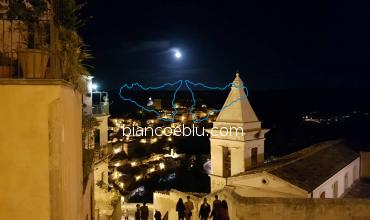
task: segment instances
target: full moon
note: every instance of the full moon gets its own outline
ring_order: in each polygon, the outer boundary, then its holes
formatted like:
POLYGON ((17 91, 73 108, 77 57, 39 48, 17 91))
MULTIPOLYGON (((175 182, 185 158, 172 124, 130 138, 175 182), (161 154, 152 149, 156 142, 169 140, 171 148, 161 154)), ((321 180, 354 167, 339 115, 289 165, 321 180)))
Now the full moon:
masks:
POLYGON ((176 59, 180 59, 182 56, 181 52, 177 51, 176 51, 174 55, 176 59))

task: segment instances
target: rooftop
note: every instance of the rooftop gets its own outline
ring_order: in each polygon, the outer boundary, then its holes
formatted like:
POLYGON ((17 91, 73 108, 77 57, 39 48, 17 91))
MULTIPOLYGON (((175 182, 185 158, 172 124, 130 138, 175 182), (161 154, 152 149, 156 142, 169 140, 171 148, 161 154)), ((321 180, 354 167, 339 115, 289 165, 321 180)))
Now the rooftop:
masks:
POLYGON ((254 168, 238 175, 240 176, 264 171, 283 179, 290 183, 310 192, 312 191, 336 173, 354 160, 359 157, 359 154, 349 148, 345 141, 339 140, 332 141, 328 141, 319 143, 303 149, 294 153, 282 157, 277 160, 254 168))
POLYGON ((240 123, 251 122, 255 122, 259 121, 249 101, 245 92, 245 87, 243 82, 239 76, 239 73, 236 73, 236 76, 234 80, 229 94, 222 108, 222 110, 219 114, 216 120, 218 122, 236 122, 240 123))

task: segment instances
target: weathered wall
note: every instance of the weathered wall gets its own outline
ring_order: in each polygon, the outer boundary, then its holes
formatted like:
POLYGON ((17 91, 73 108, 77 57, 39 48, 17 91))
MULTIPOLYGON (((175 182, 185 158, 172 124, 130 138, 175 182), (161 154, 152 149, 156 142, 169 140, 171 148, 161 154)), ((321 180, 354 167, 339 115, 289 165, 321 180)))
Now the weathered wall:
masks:
POLYGON ((360 158, 358 158, 339 171, 333 176, 327 180, 319 186, 313 191, 313 198, 320 198, 320 194, 325 191, 325 197, 328 198, 334 198, 333 191, 333 185, 336 181, 338 184, 338 197, 342 195, 346 189, 352 185, 354 181, 355 181, 359 178, 360 166, 360 158), (347 188, 345 186, 345 177, 346 173, 348 175, 348 179, 347 188))
MULTIPOLYGON (((322 199, 280 198, 248 197, 243 197, 232 191, 232 189, 225 188, 224 190, 211 194, 206 197, 209 203, 212 204, 216 193, 221 200, 226 200, 228 204, 230 219, 235 220, 298 220, 350 220, 355 219, 364 220, 370 219, 370 200, 358 199, 322 199)), ((164 215, 168 210, 169 214, 169 219, 177 219, 177 214, 175 210, 177 200, 179 197, 184 198, 188 194, 172 190, 168 194, 158 193, 154 193, 154 209, 160 210, 164 215)), ((202 199, 197 197, 191 197, 195 207, 194 214, 197 215, 202 199)))
POLYGON ((95 217, 92 215, 94 215, 92 211, 94 210, 94 182, 95 184, 94 177, 94 172, 91 171, 83 194, 82 209, 82 219, 85 220, 91 220, 95 217))
POLYGON ((99 126, 95 128, 98 129, 99 129, 100 137, 100 146, 103 146, 108 144, 108 119, 109 115, 98 115, 100 116, 95 116, 98 121, 99 121, 99 126))
POLYGON ((67 84, 57 80, 0 80, 0 93, 2 114, 0 114, 0 173, 1 177, 0 186, 0 219, 33 219, 37 220, 52 219, 81 219, 82 195, 82 157, 81 134, 81 96, 67 84))
POLYGON ((61 154, 62 152, 61 167, 63 172, 60 178, 60 187, 62 187, 63 201, 63 219, 83 219, 82 214, 83 179, 82 158, 82 104, 82 97, 77 91, 69 87, 63 86, 61 88, 61 98, 63 103, 63 107, 61 110, 64 116, 63 124, 64 128, 62 137, 61 154))
POLYGON ((360 155, 361 160, 360 177, 365 178, 370 178, 370 152, 361 152, 360 155))
POLYGON ((109 173, 108 164, 108 159, 102 159, 104 160, 100 161, 94 165, 94 180, 95 184, 100 181, 103 181, 103 183, 108 185, 108 171, 109 173))
POLYGON ((277 177, 266 172, 260 172, 262 173, 250 174, 246 176, 231 177, 227 179, 227 185, 237 186, 240 190, 240 192, 244 191, 246 196, 253 197, 295 197, 308 198, 308 192, 293 185, 277 177))
POLYGON ((242 197, 226 189, 224 192, 220 193, 220 197, 228 202, 229 208, 229 213, 232 220, 268 220, 272 219, 277 220, 294 220, 298 219, 303 220, 329 220, 370 219, 370 200, 354 199, 309 199, 287 198, 252 198, 242 197))

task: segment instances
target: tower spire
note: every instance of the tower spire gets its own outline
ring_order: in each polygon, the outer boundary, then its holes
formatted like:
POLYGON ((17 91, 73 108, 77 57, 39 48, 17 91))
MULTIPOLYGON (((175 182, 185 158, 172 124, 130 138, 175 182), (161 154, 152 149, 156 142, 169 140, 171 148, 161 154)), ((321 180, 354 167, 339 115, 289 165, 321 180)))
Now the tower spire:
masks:
POLYGON ((222 110, 217 117, 216 122, 243 122, 241 123, 250 122, 257 122, 258 119, 253 109, 250 104, 246 94, 244 84, 242 80, 239 76, 239 73, 236 73, 236 76, 232 84, 231 90, 223 106, 222 110))
POLYGON ((261 121, 259 121, 245 93, 245 88, 239 74, 238 70, 229 94, 215 122, 214 121, 210 139, 211 149, 211 162, 212 166, 211 175, 211 191, 215 191, 223 188, 227 184, 227 178, 243 172, 248 169, 264 162, 264 136, 268 129, 261 128, 261 121), (239 132, 232 132, 227 135, 222 135, 222 127, 239 129, 239 132))

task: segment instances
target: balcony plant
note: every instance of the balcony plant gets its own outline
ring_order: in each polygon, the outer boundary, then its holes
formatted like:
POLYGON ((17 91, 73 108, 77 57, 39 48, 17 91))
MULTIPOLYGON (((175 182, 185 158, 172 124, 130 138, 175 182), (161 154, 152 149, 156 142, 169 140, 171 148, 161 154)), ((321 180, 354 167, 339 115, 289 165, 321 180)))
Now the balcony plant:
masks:
POLYGON ((26 33, 27 33, 26 42, 25 42, 27 47, 23 49, 19 49, 18 56, 23 75, 26 78, 44 78, 49 57, 49 53, 47 49, 48 43, 49 43, 48 39, 49 27, 47 23, 41 21, 41 18, 45 15, 48 10, 48 3, 44 0, 13 0, 9 2, 9 6, 8 17, 11 19, 18 19, 22 21, 27 28, 26 33))
POLYGON ((54 0, 54 21, 58 31, 58 41, 56 54, 60 62, 60 68, 63 78, 75 85, 76 89, 80 91, 83 95, 87 93, 86 76, 90 76, 87 66, 84 61, 91 58, 90 53, 86 50, 86 46, 81 38, 78 34, 77 30, 83 22, 78 17, 78 13, 84 4, 76 4, 75 0, 54 0), (64 13, 57 13, 62 12, 64 13))

